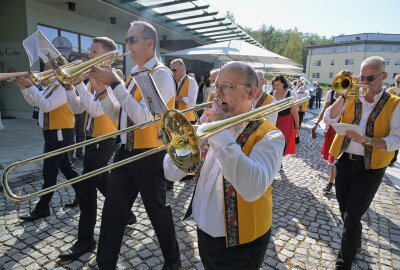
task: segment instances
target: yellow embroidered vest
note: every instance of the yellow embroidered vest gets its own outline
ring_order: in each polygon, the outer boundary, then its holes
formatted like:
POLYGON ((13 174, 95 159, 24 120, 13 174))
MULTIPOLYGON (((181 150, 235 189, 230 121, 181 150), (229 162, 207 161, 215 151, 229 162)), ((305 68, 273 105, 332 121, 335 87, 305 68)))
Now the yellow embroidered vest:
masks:
MULTIPOLYGON (((70 108, 67 102, 66 103, 59 107, 47 113, 44 113, 43 121, 44 121, 43 125, 43 129, 46 130, 50 130, 67 129, 74 128, 75 124, 75 116, 71 109, 70 108)), ((54 88, 50 90, 51 92, 44 98, 50 98, 50 97, 53 92, 53 91, 57 91, 57 90, 60 85, 56 85, 52 85, 48 87, 52 87, 54 88)))
MULTIPOLYGON (((94 137, 98 137, 109 133, 114 132, 117 130, 118 123, 111 120, 111 118, 105 113, 101 115, 93 119, 92 118, 93 123, 93 127, 90 127, 89 134, 89 136, 94 137)), ((85 126, 86 127, 87 126, 88 114, 86 111, 85 126)), ((91 92, 91 84, 89 83, 88 87, 88 91, 91 92)))
MULTIPOLYGON (((188 92, 190 79, 187 74, 186 77, 183 79, 182 86, 179 87, 178 91, 178 96, 185 97, 189 96, 188 95, 188 92)), ((193 112, 188 112, 190 113, 186 113, 185 116, 189 121, 194 121, 196 120, 195 116, 193 112)), ((180 110, 184 110, 188 108, 187 106, 180 102, 177 109, 180 110)))
MULTIPOLYGON (((260 198, 251 202, 245 201, 235 189, 231 186, 228 191, 226 189, 225 181, 224 186, 223 193, 225 204, 224 212, 226 233, 226 246, 228 247, 248 243, 253 241, 268 232, 271 227, 272 223, 273 204, 272 197, 272 186, 270 186, 260 198), (227 192, 235 192, 236 200, 233 206, 228 204, 227 192), (233 211, 237 218, 230 216, 233 211), (233 227, 230 225, 234 224, 233 227)), ((261 140, 267 132, 278 129, 268 121, 264 120, 252 134, 247 139, 247 140, 242 147, 242 152, 249 156, 250 153, 255 144, 261 140)))
MULTIPOLYGON (((390 128, 390 122, 392 114, 400 100, 397 96, 391 95, 387 98, 386 103, 382 99, 388 93, 384 93, 380 101, 378 101, 377 106, 382 102, 383 107, 373 122, 370 115, 367 126, 369 122, 373 128, 373 136, 368 137, 383 138, 389 134, 390 128)), ((394 151, 387 152, 383 150, 365 145, 365 161, 366 169, 379 169, 388 166, 394 155, 394 151)), ((344 112, 340 121, 342 123, 353 123, 356 111, 356 105, 353 98, 348 98, 344 112)), ((343 146, 345 139, 345 135, 336 135, 330 149, 330 153, 336 158, 339 158, 345 150, 343 146)), ((374 108, 371 114, 372 116, 376 108, 374 108)))
POLYGON ((307 100, 303 102, 299 107, 299 112, 306 112, 308 107, 309 101, 310 100, 307 100))
MULTIPOLYGON (((151 148, 157 147, 163 145, 163 141, 158 138, 158 134, 161 129, 161 122, 154 124, 144 128, 134 130, 134 149, 151 148)), ((142 94, 139 87, 137 88, 134 94, 134 99, 139 103, 142 99, 142 94)), ((169 109, 174 109, 175 105, 175 96, 173 96, 166 104, 169 109)), ((157 68, 167 68, 160 64, 151 70, 150 74, 154 73, 157 68)))
MULTIPOLYGON (((264 106, 269 104, 272 103, 273 99, 274 98, 270 95, 266 93, 265 92, 266 96, 265 98, 260 105, 258 104, 257 103, 258 107, 257 105, 256 108, 264 106)), ((261 96, 260 100, 262 98, 261 96)))

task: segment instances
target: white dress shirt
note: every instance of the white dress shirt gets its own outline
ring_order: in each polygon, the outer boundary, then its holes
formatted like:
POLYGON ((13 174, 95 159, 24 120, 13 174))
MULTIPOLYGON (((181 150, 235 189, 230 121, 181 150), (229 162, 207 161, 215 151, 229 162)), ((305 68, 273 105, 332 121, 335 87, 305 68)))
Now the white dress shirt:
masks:
MULTIPOLYGON (((195 79, 190 76, 186 75, 187 76, 187 80, 189 80, 188 91, 188 95, 182 98, 188 108, 193 107, 196 103, 196 101, 198 93, 198 85, 195 79)), ((184 75, 178 82, 178 90, 180 86, 185 77, 184 75)))
MULTIPOLYGON (((223 186, 222 176, 224 176, 234 187, 239 194, 247 201, 254 201, 261 197, 272 183, 274 177, 280 168, 282 159, 285 140, 282 134, 279 130, 275 130, 268 133, 257 143, 253 147, 248 158, 243 152, 240 147, 236 142, 236 138, 241 134, 246 124, 242 124, 219 133, 209 138, 208 142, 210 146, 201 171, 197 184, 192 206, 193 210, 192 215, 199 228, 213 237, 225 237, 223 186)), ((184 177, 186 173, 182 171, 176 166, 167 154, 164 159, 164 172, 166 179, 173 181, 177 181, 184 177)))
POLYGON ((32 106, 37 106, 39 109, 39 124, 42 129, 43 125, 44 114, 54 110, 68 102, 67 101, 65 91, 62 85, 59 85, 57 89, 53 91, 53 92, 47 99, 45 98, 51 91, 55 87, 60 83, 54 82, 48 86, 45 90, 41 91, 34 85, 22 90, 21 91, 24 97, 28 104, 32 106))
MULTIPOLYGON (((386 137, 382 138, 386 143, 386 151, 394 151, 400 148, 400 106, 396 106, 394 111, 390 120, 389 129, 390 129, 389 133, 386 137)), ((372 103, 367 102, 363 96, 358 97, 362 104, 362 112, 360 121, 359 126, 362 135, 365 135, 367 122, 370 115, 379 100, 384 92, 380 91, 382 92, 374 96, 374 102, 372 103)), ((364 156, 364 146, 351 140, 345 152, 364 156)), ((324 116, 324 120, 325 124, 330 125, 338 122, 342 115, 345 107, 343 106, 339 116, 334 119, 330 118, 331 106, 326 110, 324 116)))
MULTIPOLYGON (((127 89, 123 83, 120 84, 114 89, 113 93, 117 101, 113 100, 109 95, 101 101, 104 111, 109 115, 111 119, 118 122, 120 109, 122 109, 120 125, 119 129, 123 129, 127 127, 127 115, 135 124, 139 124, 153 120, 154 118, 152 114, 147 107, 145 101, 142 99, 139 103, 129 94, 136 82, 132 79, 127 89)), ((157 68, 152 75, 151 75, 166 105, 170 99, 174 97, 176 93, 175 88, 175 82, 171 73, 165 68, 157 68)), ((131 72, 133 73, 148 69, 150 71, 158 61, 156 57, 153 57, 145 64, 142 70, 140 70, 137 65, 132 68, 131 72)), ((121 134, 121 143, 126 144, 126 133, 121 134)))
MULTIPOLYGON (((79 114, 85 111, 88 113, 88 117, 86 129, 88 132, 90 129, 90 124, 92 119, 100 116, 105 113, 103 109, 102 105, 99 99, 96 99, 96 93, 93 89, 92 93, 88 91, 90 83, 89 81, 86 85, 82 82, 75 86, 76 93, 75 91, 66 91, 67 98, 69 105, 74 113, 75 114, 79 114), (78 94, 77 96, 76 91, 78 94)), ((107 87, 106 89, 110 98, 117 102, 111 88, 107 87)))

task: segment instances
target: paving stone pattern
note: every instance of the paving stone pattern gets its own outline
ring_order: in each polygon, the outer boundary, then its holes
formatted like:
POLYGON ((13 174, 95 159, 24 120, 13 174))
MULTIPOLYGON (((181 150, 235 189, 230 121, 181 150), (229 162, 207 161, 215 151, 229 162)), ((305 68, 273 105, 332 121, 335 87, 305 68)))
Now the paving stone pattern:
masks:
MULTIPOLYGON (((321 192, 328 179, 328 165, 322 161, 319 153, 323 138, 311 139, 309 129, 303 127, 297 155, 284 158, 283 168, 277 175, 273 184, 274 211, 272 236, 263 265, 262 269, 333 269, 335 260, 340 244, 340 236, 342 225, 336 200, 334 194, 326 196, 321 192)), ((74 199, 74 191, 70 188, 63 188, 54 194, 51 205, 52 215, 47 218, 28 223, 21 223, 18 217, 27 213, 37 204, 35 200, 18 205, 6 200, 3 194, 0 195, 0 269, 97 269, 95 253, 87 253, 74 262, 62 262, 57 259, 58 254, 72 245, 75 241, 77 232, 79 209, 66 209, 62 206, 74 199)), ((400 269, 400 200, 399 191, 385 178, 372 204, 362 221, 363 228, 362 247, 357 255, 353 269, 400 269)), ((138 219, 137 224, 126 227, 118 263, 118 269, 162 269, 163 261, 158 242, 139 196, 133 207, 138 219)), ((204 269, 198 253, 195 223, 191 220, 185 222, 181 220, 189 203, 194 187, 193 179, 175 183, 174 191, 167 191, 167 199, 172 207, 176 230, 182 261, 182 269, 204 269)), ((15 191, 23 193, 41 189, 41 171, 37 169, 15 179, 11 184, 15 191)), ((21 157, 14 153, 11 145, 6 150, 13 159, 30 157, 32 151, 40 152, 42 141, 35 127, 36 140, 25 141, 26 144, 36 144, 36 150, 29 150, 21 157)), ((101 214, 104 199, 99 192, 98 209, 98 217, 94 237, 98 240, 101 214)), ((75 162, 77 169, 82 171, 82 162, 75 162)), ((4 166, 10 163, 9 159, 0 164, 4 166)), ((4 145, 0 144, 2 156, 4 152, 4 145)), ((13 124, 10 119, 2 124, 13 124)))

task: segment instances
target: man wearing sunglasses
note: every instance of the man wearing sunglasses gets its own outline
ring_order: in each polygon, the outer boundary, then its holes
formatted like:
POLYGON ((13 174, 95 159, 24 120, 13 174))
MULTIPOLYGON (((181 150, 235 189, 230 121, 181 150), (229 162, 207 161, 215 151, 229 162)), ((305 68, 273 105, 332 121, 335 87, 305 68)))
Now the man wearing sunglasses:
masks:
MULTIPOLYGON (((109 181, 103 210, 97 256, 97 263, 101 270, 115 269, 123 237, 125 226, 132 200, 140 193, 148 215, 158 239, 164 259, 164 265, 162 269, 179 269, 181 265, 179 250, 170 206, 166 202, 166 191, 162 163, 165 152, 160 152, 112 170, 109 181)), ((131 51, 131 59, 136 65, 132 68, 132 73, 145 70, 149 70, 158 89, 168 108, 173 109, 175 104, 175 82, 170 70, 159 62, 156 56, 156 49, 158 40, 155 28, 148 23, 141 21, 134 21, 127 33, 127 49, 131 51)), ((105 112, 113 119, 119 120, 119 129, 150 121, 155 118, 147 108, 142 96, 140 89, 136 86, 135 81, 128 77, 125 86, 115 73, 105 69, 93 68, 90 76, 97 81, 111 87, 118 102, 110 98, 107 91, 99 97, 105 112)), ((137 155, 155 147, 162 146, 162 141, 157 138, 158 128, 155 124, 145 128, 135 130, 126 134, 121 134, 121 148, 116 152, 115 162, 137 155)))
POLYGON ((336 135, 329 152, 336 158, 336 195, 344 226, 342 233, 341 245, 336 263, 336 269, 350 269, 357 251, 361 246, 361 239, 362 231, 361 218, 369 207, 380 185, 386 169, 394 155, 394 151, 400 147, 400 113, 399 98, 383 91, 382 84, 387 77, 385 59, 373 55, 362 62, 360 72, 360 82, 363 86, 364 94, 357 99, 353 97, 346 97, 340 96, 324 114, 324 120, 326 124, 332 124, 338 122, 357 125, 362 133, 348 130, 343 136, 336 135))

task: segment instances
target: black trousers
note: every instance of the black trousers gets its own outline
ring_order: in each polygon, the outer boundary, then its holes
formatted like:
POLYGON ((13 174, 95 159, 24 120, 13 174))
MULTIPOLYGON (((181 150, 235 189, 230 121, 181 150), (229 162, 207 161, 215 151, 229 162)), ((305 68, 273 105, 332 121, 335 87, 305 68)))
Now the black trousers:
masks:
MULTIPOLYGON (((68 153, 64 153, 50 158, 45 159, 43 165, 43 173, 44 183, 42 189, 55 185, 57 181, 58 170, 60 170, 67 179, 77 178, 78 174, 73 167, 68 153)), ((68 146, 74 143, 74 129, 73 128, 69 129, 65 129, 61 130, 63 139, 62 141, 58 141, 57 130, 44 130, 43 132, 45 144, 44 145, 44 153, 45 153, 68 146)), ((53 192, 48 194, 41 196, 39 201, 36 206, 36 210, 45 210, 49 208, 49 204, 53 195, 53 192)), ((73 187, 76 193, 76 187, 74 184, 73 187)))
POLYGON ((263 262, 267 247, 270 240, 271 230, 270 230, 264 235, 249 243, 237 246, 226 248, 226 237, 213 237, 198 228, 197 230, 198 236, 198 244, 200 256, 203 264, 206 270, 254 270, 260 269, 263 262))
MULTIPOLYGON (((85 140, 85 128, 84 124, 85 120, 86 112, 83 112, 83 113, 75 115, 75 126, 76 144, 85 140)), ((79 148, 75 150, 76 152, 82 154, 83 152, 83 148, 79 148)))
POLYGON ((315 98, 315 96, 310 96, 309 107, 311 109, 312 109, 314 104, 315 98))
MULTIPOLYGON (((101 270, 115 269, 117 262, 127 218, 132 202, 140 191, 143 203, 159 242, 165 262, 176 262, 179 258, 179 249, 176 237, 175 229, 170 206, 166 202, 166 189, 162 164, 165 153, 165 150, 156 154, 149 156, 115 169, 111 171, 110 178, 107 189, 107 193, 103 209, 98 249, 97 254, 97 261, 98 265, 101 270)), ((115 161, 119 161, 143 152, 149 149, 142 149, 130 151, 125 150, 125 145, 121 145, 121 148, 117 152, 115 161)))
MULTIPOLYGON (((81 182, 77 183, 77 197, 79 201, 80 215, 78 233, 78 242, 90 242, 94 240, 94 230, 96 222, 97 210, 97 188, 105 197, 106 195, 107 185, 109 176, 109 172, 107 172, 94 176, 81 182)), ((82 174, 85 174, 105 166, 107 165, 116 148, 115 139, 112 138, 105 140, 98 143, 92 144, 85 147, 85 154, 83 164, 84 168, 82 174)))
POLYGON ((316 108, 321 108, 321 95, 316 95, 316 108))
POLYGON ((369 207, 378 189, 384 175, 386 168, 365 170, 364 160, 358 161, 350 160, 346 153, 337 161, 336 168, 336 176, 335 181, 336 191, 336 195, 341 215, 344 225, 342 233, 341 246, 336 263, 336 269, 350 269, 354 258, 361 244, 362 228, 361 219, 363 215, 369 207))

